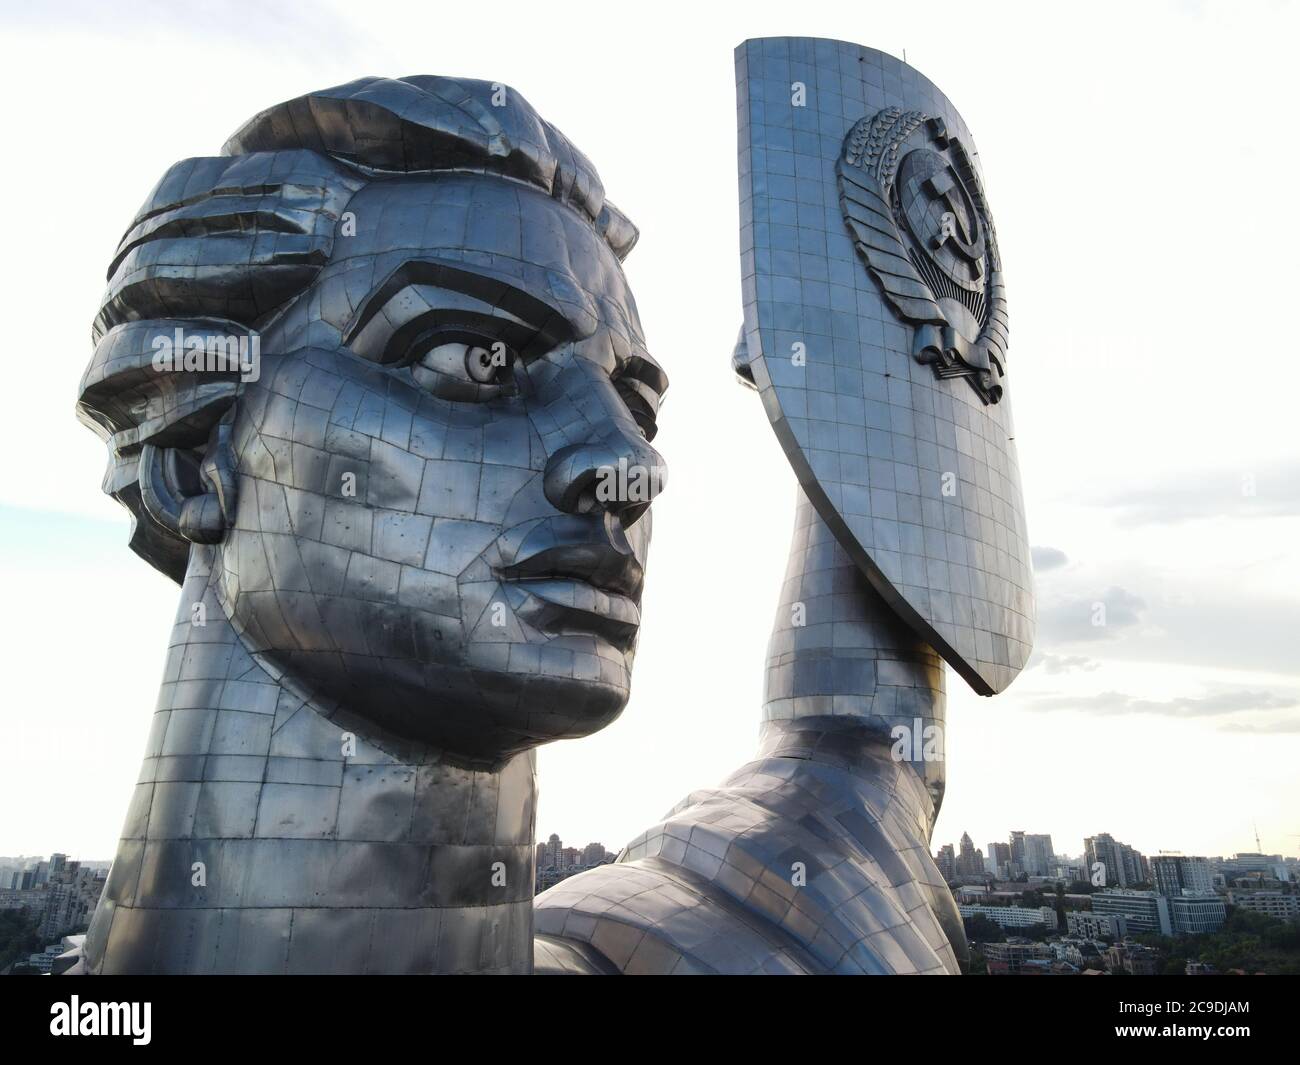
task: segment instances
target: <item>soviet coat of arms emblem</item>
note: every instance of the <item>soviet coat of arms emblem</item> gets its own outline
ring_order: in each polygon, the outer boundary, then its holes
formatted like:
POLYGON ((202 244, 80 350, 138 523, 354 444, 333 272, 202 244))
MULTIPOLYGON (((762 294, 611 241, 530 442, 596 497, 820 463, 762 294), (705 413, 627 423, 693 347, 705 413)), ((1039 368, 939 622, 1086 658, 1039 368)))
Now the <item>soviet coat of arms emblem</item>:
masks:
POLYGON ((994 229, 979 176, 962 141, 949 135, 944 119, 890 106, 857 122, 848 133, 837 169, 841 208, 857 249, 897 315, 914 326, 913 354, 919 362, 931 365, 938 377, 965 377, 987 404, 1001 399, 1008 334, 1005 294, 994 229))

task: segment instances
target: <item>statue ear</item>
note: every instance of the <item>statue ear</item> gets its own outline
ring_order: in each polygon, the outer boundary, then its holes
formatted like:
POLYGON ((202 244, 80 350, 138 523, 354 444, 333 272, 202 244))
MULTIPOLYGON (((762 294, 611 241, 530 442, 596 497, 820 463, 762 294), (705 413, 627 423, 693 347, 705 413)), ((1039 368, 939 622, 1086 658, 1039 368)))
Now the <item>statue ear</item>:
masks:
POLYGON ((202 458, 193 450, 144 444, 140 451, 138 480, 143 507, 158 523, 185 540, 196 543, 219 543, 233 523, 237 493, 231 434, 235 409, 232 405, 214 427, 202 458))

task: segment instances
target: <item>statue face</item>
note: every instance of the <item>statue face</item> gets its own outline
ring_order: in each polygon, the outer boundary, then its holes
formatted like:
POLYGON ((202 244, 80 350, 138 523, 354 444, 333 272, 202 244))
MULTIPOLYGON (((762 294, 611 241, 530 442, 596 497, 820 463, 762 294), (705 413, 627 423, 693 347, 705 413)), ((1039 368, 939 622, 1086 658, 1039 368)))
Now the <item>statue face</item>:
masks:
POLYGON ((311 286, 262 334, 260 375, 241 389, 231 435, 238 499, 233 525, 217 548, 217 592, 229 617, 254 651, 318 696, 405 738, 428 742, 469 760, 493 762, 547 740, 589 734, 615 719, 627 700, 650 527, 647 508, 661 482, 663 463, 648 442, 665 378, 647 351, 619 262, 598 234, 572 210, 532 187, 490 175, 456 174, 374 181, 353 197, 336 235, 329 261, 311 286))

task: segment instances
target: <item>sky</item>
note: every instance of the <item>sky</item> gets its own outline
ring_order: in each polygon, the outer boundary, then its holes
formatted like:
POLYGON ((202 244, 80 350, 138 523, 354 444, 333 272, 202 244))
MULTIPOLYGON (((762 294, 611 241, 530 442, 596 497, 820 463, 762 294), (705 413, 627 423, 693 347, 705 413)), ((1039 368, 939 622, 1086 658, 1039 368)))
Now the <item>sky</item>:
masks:
POLYGON ((694 789, 714 785, 754 754, 765 657, 793 520, 795 482, 756 397, 733 381, 728 360, 741 315, 732 48, 746 37, 797 35, 846 39, 905 57, 957 103, 978 144, 1008 281, 1014 409, 1041 618, 1033 663, 1003 696, 980 699, 949 671, 948 788, 934 847, 969 832, 980 848, 1016 829, 1051 833, 1057 852, 1080 854, 1085 836, 1104 831, 1148 853, 1228 854, 1245 850, 1300 852, 1300 438, 1291 388, 1297 340, 1289 319, 1300 274, 1291 204, 1280 187, 1300 171, 1294 123, 1300 19, 1293 3, 1000 4, 764 2, 575 7, 496 1, 480 4, 5 3, 0 4, 8 46, 0 74, 10 144, 0 178, 6 238, 0 281, 10 312, 6 415, 0 420, 0 652, 5 684, 0 713, 0 854, 64 852, 87 859, 111 857, 143 750, 178 590, 126 548, 127 514, 99 491, 105 450, 72 412, 109 256, 134 211, 172 161, 215 152, 237 126, 270 103, 367 75, 456 74, 510 83, 596 163, 610 197, 643 234, 626 267, 651 347, 672 378, 656 444, 672 469, 656 518, 632 700, 621 719, 599 735, 541 750, 538 834, 618 849, 694 789))

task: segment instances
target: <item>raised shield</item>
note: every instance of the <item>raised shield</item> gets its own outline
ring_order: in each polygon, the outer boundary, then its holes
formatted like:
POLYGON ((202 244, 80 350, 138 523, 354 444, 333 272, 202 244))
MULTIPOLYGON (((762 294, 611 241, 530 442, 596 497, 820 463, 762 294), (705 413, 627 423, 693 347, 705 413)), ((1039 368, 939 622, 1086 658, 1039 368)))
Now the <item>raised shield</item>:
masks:
POLYGON ((956 109, 929 80, 893 56, 848 43, 806 37, 748 40, 736 49, 744 323, 736 361, 756 387, 801 486, 851 557, 893 609, 981 695, 1002 691, 1026 664, 1036 626, 1032 574, 1010 408, 1006 301, 995 231, 972 138, 956 109))

